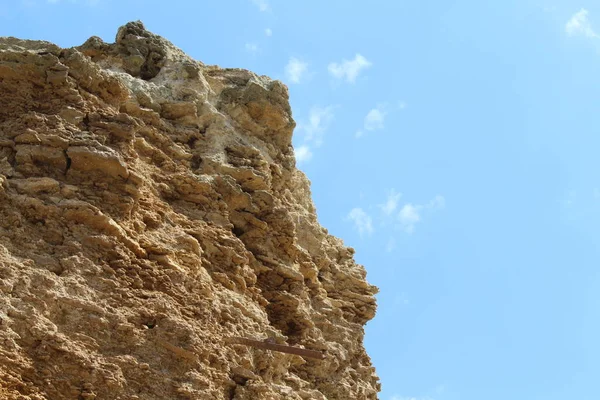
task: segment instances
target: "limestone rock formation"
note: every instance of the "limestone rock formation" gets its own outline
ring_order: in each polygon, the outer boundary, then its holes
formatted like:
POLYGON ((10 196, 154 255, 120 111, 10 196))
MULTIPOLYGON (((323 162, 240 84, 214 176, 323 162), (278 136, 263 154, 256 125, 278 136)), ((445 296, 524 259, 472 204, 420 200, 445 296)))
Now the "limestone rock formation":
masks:
POLYGON ((353 261, 353 251, 318 224, 306 176, 296 169, 291 139, 294 126, 285 85, 242 69, 225 69, 196 62, 166 40, 147 31, 140 21, 120 27, 113 45, 93 37, 77 48, 62 49, 48 42, 0 38, 0 399, 226 399, 249 400, 276 399, 376 399, 380 384, 363 346, 363 325, 375 315, 375 288, 366 282, 364 268, 353 261), (323 361, 226 341, 232 337, 262 340, 268 337, 275 342, 324 352, 323 361))

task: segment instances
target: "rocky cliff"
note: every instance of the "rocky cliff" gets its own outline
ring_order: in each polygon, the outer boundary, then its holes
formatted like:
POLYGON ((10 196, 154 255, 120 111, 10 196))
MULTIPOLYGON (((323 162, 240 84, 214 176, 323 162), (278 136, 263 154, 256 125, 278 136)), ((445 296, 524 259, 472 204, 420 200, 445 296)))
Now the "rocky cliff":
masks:
POLYGON ((353 260, 353 251, 318 224, 306 176, 296 169, 291 139, 294 126, 285 85, 242 69, 224 69, 195 61, 164 39, 147 31, 140 21, 121 26, 112 45, 94 36, 79 47, 63 49, 47 42, 0 38, 0 399, 311 399, 376 399, 380 384, 363 346, 363 325, 375 315, 374 287, 365 282, 365 270, 353 260), (321 352, 323 360, 264 349, 230 340, 234 338, 258 339, 321 352))

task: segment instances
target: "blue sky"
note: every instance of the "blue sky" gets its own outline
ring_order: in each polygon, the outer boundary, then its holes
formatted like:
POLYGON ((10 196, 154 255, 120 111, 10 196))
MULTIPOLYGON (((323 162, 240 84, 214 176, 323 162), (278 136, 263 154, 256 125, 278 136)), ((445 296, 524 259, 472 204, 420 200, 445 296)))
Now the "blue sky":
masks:
POLYGON ((600 5, 597 1, 485 0, 371 0, 367 2, 332 0, 145 1, 139 0, 3 0, 0 6, 0 35, 50 40, 62 46, 78 45, 94 34, 112 43, 117 27, 136 18, 204 63, 246 68, 287 82, 297 125, 294 141, 300 167, 309 176, 321 223, 356 250, 356 259, 367 267, 370 282, 380 287, 378 316, 367 325, 366 345, 383 383, 382 400, 532 400, 600 400, 600 158, 598 152, 600 141, 600 5))

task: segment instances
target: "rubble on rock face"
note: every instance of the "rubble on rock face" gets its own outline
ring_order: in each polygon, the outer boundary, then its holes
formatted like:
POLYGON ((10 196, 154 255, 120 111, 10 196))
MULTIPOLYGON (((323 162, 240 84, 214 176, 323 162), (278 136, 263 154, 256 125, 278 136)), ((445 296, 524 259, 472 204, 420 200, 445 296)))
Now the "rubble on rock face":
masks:
POLYGON ((64 50, 48 42, 0 38, 0 399, 305 399, 376 399, 380 384, 363 346, 363 325, 375 315, 374 287, 366 282, 364 268, 353 261, 353 252, 318 224, 306 176, 296 169, 291 139, 294 126, 285 85, 241 69, 224 69, 194 61, 170 43, 146 30, 139 21, 120 27, 114 45, 93 37, 81 46, 64 50), (263 340, 268 336, 278 343, 325 352, 324 361, 227 342, 228 336, 263 340))

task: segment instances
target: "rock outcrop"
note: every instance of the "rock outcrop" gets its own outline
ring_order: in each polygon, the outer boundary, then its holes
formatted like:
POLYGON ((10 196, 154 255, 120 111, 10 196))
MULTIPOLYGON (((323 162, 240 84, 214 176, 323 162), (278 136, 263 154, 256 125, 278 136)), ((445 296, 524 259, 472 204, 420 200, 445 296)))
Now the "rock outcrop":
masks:
POLYGON ((242 69, 225 69, 196 62, 166 40, 147 31, 140 21, 120 27, 113 45, 93 37, 79 47, 63 49, 47 42, 0 38, 0 399, 226 399, 249 400, 274 399, 376 399, 380 384, 363 346, 363 325, 375 315, 375 288, 366 282, 364 268, 353 261, 353 251, 318 224, 306 176, 296 169, 291 139, 294 126, 285 85, 242 69), (323 352, 323 361, 227 341, 234 337, 271 341, 323 352))

